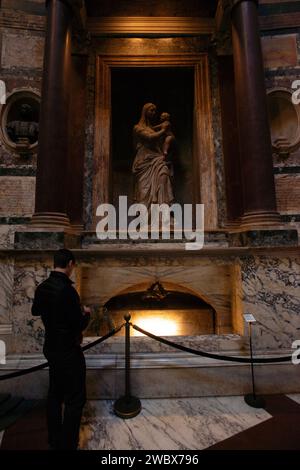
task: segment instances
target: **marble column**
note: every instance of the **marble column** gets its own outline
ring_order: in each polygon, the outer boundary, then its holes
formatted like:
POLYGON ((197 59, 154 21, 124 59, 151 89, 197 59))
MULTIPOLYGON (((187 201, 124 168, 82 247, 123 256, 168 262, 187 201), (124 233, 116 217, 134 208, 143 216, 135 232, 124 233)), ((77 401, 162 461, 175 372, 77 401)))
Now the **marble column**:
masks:
POLYGON ((242 198, 237 196, 242 194, 240 159, 240 152, 237 143, 239 140, 236 111, 235 86, 233 60, 232 55, 223 55, 218 57, 219 86, 220 92, 221 113, 222 125, 222 135, 224 162, 227 211, 227 226, 239 225, 240 218, 243 213, 242 198))
POLYGON ((257 0, 233 0, 231 13, 233 53, 235 78, 235 89, 239 139, 243 205, 243 214, 241 219, 242 225, 265 225, 279 221, 279 216, 276 210, 276 204, 270 132, 267 111, 266 93, 264 81, 264 71, 259 26, 257 0))
POLYGON ((70 87, 70 106, 69 133, 68 178, 68 185, 67 210, 73 230, 79 231, 83 230, 83 189, 84 167, 85 143, 85 124, 86 92, 87 64, 88 56, 83 54, 72 54, 71 78, 70 87))
POLYGON ((72 11, 71 4, 63 0, 47 0, 47 27, 44 58, 44 64, 40 121, 39 148, 38 156, 35 211, 31 223, 36 226, 57 227, 68 227, 70 223, 67 214, 67 166, 68 144, 68 114, 71 54, 71 25, 72 11))

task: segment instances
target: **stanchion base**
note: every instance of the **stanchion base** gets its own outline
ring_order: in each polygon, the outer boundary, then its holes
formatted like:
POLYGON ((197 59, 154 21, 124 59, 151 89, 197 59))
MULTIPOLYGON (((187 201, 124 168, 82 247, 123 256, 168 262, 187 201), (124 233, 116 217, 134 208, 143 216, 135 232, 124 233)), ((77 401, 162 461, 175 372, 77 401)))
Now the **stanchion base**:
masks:
POLYGON ((116 401, 114 405, 114 411, 116 415, 124 419, 127 419, 132 418, 136 416, 140 413, 141 409, 141 403, 139 399, 135 397, 131 396, 128 397, 124 396, 116 400, 116 401))
POLYGON ((266 405, 264 400, 263 397, 251 394, 248 394, 244 396, 244 401, 250 406, 256 408, 265 408, 266 405))

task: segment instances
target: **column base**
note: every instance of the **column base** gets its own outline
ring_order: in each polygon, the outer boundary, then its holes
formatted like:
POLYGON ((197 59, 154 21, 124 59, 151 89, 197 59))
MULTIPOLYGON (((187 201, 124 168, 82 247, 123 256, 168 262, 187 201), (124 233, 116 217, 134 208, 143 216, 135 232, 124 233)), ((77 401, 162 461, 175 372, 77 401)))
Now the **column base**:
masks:
POLYGON ((281 224, 280 217, 279 213, 275 212, 261 211, 263 212, 257 212, 245 213, 240 219, 240 226, 250 228, 257 228, 277 226, 281 224))
POLYGON ((241 219, 239 218, 235 220, 230 220, 225 222, 224 227, 225 230, 232 230, 239 229, 241 225, 241 219))
POLYGON ((71 223, 69 232, 72 233, 77 234, 81 234, 84 230, 84 225, 82 224, 75 224, 71 223))
POLYGON ((58 228, 66 228, 70 229, 70 221, 67 214, 62 213, 50 212, 36 212, 32 217, 30 224, 35 227, 58 228))

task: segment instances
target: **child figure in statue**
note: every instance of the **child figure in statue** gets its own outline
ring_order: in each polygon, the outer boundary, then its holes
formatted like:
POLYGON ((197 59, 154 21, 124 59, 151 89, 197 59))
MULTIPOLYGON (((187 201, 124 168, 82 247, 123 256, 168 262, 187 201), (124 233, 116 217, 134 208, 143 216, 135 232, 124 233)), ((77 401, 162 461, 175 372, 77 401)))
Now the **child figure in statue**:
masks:
POLYGON ((162 123, 166 123, 169 125, 166 129, 166 133, 164 137, 162 148, 163 153, 165 157, 169 155, 171 147, 172 146, 174 141, 175 141, 175 137, 171 129, 170 114, 166 112, 162 112, 160 116, 160 124, 157 125, 152 128, 155 130, 161 130, 162 128, 162 123))

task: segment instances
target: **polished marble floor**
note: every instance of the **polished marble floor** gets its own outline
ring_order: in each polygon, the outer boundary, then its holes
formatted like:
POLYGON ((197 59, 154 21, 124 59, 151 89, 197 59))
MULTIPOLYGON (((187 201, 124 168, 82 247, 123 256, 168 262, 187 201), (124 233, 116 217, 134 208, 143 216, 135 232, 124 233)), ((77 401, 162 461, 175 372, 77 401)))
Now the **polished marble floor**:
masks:
POLYGON ((167 399, 142 399, 142 412, 134 418, 126 420, 118 418, 113 411, 113 402, 108 400, 96 401, 88 401, 82 422, 80 445, 82 449, 137 450, 141 449, 148 450, 172 450, 195 449, 200 450, 215 444, 271 418, 271 415, 262 409, 249 408, 244 401, 243 397, 236 396, 234 397, 222 397, 167 399))
MULTIPOLYGON (((168 399, 142 399, 142 412, 133 419, 125 420, 117 417, 113 411, 113 401, 109 400, 89 401, 85 407, 81 430, 80 443, 82 449, 95 450, 179 450, 199 450, 203 449, 218 450, 235 450, 239 449, 250 450, 300 450, 300 446, 297 429, 300 425, 300 393, 287 395, 265 395, 266 409, 257 409, 249 407, 241 396, 168 399)), ((4 434, 0 432, 0 448, 4 450, 44 450, 48 449, 45 401, 40 399, 36 405, 5 430, 4 434)))
POLYGON ((300 404, 300 394, 288 394, 290 395, 286 395, 291 399, 293 400, 297 403, 300 404))

